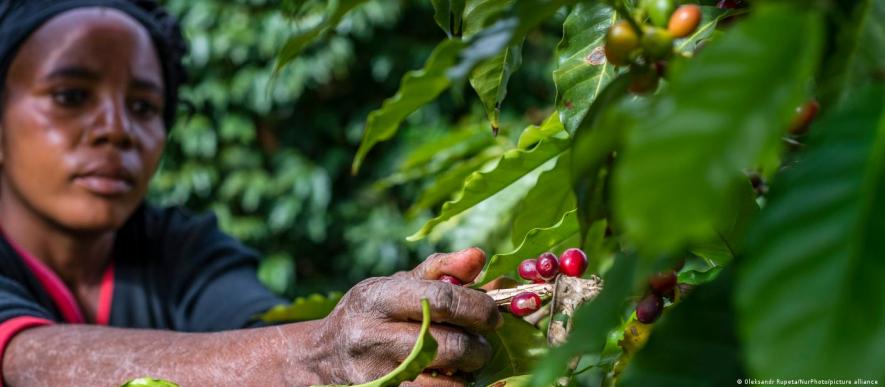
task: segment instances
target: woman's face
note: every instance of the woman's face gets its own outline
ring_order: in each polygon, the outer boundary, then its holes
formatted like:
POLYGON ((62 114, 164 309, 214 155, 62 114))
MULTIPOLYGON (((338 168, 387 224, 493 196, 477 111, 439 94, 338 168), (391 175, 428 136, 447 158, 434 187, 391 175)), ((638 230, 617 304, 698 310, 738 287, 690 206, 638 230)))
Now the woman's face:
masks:
POLYGON ((150 179, 158 164, 165 141, 163 77, 159 59, 148 33, 135 19, 115 9, 83 8, 66 12, 52 19, 37 30, 24 42, 11 65, 6 78, 0 125, 0 199, 4 206, 19 206, 63 228, 80 232, 103 232, 119 228, 143 199, 150 179))

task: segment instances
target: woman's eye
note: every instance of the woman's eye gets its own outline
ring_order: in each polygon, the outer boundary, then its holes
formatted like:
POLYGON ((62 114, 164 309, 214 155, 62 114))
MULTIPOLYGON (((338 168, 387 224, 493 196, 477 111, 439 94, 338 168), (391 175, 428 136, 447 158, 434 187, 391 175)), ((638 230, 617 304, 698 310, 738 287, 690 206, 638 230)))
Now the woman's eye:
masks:
POLYGON ((88 96, 87 92, 85 90, 75 89, 66 89, 53 92, 52 97, 55 102, 60 105, 66 107, 75 107, 80 105, 85 102, 88 96))
POLYGON ((148 101, 144 100, 135 100, 130 103, 130 108, 133 113, 139 116, 147 118, 151 117, 159 113, 159 107, 152 103, 148 101))

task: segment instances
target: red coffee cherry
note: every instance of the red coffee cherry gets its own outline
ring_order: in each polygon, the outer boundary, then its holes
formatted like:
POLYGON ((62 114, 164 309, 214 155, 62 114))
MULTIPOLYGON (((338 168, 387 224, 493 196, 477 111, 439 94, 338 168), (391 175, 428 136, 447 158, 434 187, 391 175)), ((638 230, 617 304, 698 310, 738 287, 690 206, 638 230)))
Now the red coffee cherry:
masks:
POLYGON ((669 19, 668 30, 673 37, 678 38, 687 37, 695 31, 700 22, 702 14, 699 6, 695 4, 689 4, 678 7, 669 19))
POLYGON ((541 300, 539 296, 532 292, 522 292, 512 298, 510 305, 510 309, 511 313, 517 316, 525 316, 538 310, 541 306, 541 300))
POLYGON ((654 322, 660 317, 663 307, 663 301, 660 296, 652 293, 642 299, 637 305, 635 310, 638 321, 645 324, 649 324, 654 322))
POLYGON ((663 273, 657 273, 649 278, 648 282, 652 292, 657 295, 662 296, 673 290, 677 283, 677 277, 674 271, 663 273))
POLYGON ((657 90, 659 82, 659 77, 656 71, 651 68, 642 68, 634 66, 629 74, 630 76, 630 83, 627 88, 633 93, 641 95, 653 92, 657 90))
POLYGON ((459 286, 463 284, 459 279, 453 276, 444 274, 439 277, 440 281, 449 283, 456 286, 459 286))
POLYGON ((541 278, 548 281, 554 278, 559 272, 559 263, 556 257, 552 252, 546 252, 541 254, 537 260, 537 271, 541 278))
POLYGON ((741 0, 720 0, 716 6, 721 9, 737 9, 746 7, 745 1, 741 0))
POLYGON ((537 260, 533 259, 526 259, 519 264, 518 270, 520 277, 529 281, 533 281, 541 279, 537 269, 537 260))
POLYGON ((587 256, 582 250, 575 248, 569 248, 561 254, 559 263, 560 267, 559 269, 562 274, 573 277, 581 277, 587 268, 588 264, 587 256))
POLYGON ((816 116, 820 106, 817 100, 811 100, 796 109, 796 114, 789 128, 789 133, 796 135, 801 135, 807 132, 809 127, 816 116))
POLYGON ((606 36, 606 43, 604 49, 606 57, 608 62, 616 66, 623 66, 629 64, 631 59, 630 55, 639 45, 639 37, 631 25, 626 20, 620 20, 611 26, 606 36))

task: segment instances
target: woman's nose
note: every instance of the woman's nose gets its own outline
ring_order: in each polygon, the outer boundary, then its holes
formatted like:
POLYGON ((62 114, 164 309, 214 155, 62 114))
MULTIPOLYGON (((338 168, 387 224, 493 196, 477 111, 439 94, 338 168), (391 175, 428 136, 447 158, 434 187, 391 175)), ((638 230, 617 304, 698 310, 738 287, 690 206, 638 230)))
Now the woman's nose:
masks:
POLYGON ((128 148, 133 146, 135 141, 133 134, 132 121, 127 113, 124 101, 119 101, 108 99, 102 103, 90 131, 90 142, 94 145, 100 145, 107 143, 122 148, 128 148))

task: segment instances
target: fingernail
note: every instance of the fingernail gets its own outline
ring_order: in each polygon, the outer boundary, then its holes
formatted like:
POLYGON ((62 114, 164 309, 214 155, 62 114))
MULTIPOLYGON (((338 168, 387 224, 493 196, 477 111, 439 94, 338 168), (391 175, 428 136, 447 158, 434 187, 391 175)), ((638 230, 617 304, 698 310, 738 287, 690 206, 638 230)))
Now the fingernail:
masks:
POLYGON ((457 254, 466 253, 468 253, 468 251, 473 250, 478 254, 482 256, 485 261, 486 256, 485 252, 481 249, 478 247, 473 246, 475 247, 469 247, 461 250, 457 252, 457 254))

